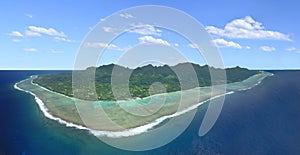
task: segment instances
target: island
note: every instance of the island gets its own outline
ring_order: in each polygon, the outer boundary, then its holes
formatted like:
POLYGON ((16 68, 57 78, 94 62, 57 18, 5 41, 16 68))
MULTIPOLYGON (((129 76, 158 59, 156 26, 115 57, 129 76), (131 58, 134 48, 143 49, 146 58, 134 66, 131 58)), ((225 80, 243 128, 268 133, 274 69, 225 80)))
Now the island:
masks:
MULTIPOLYGON (((35 96, 35 98, 41 109, 47 117, 61 122, 70 126, 96 131, 111 132, 120 132, 126 130, 134 129, 139 127, 149 125, 150 128, 165 120, 160 118, 172 117, 177 113, 188 109, 191 107, 196 107, 214 98, 235 92, 249 89, 257 85, 264 79, 272 74, 264 71, 250 70, 244 68, 238 67, 222 69, 215 68, 207 65, 201 66, 199 64, 187 63, 181 63, 174 66, 156 66, 148 65, 132 69, 115 64, 105 65, 98 67, 90 67, 85 70, 80 71, 81 74, 87 74, 91 71, 93 71, 95 78, 94 88, 96 93, 86 93, 83 95, 78 95, 74 96, 74 91, 72 87, 72 72, 44 75, 36 75, 15 84, 15 88, 28 92, 35 96), (113 94, 113 88, 111 85, 112 74, 114 67, 130 73, 129 84, 129 91, 132 98, 124 97, 120 97, 116 98, 113 94), (183 89, 180 85, 180 80, 174 70, 183 69, 187 65, 191 65, 193 68, 197 77, 197 85, 188 83, 183 89), (214 89, 212 92, 212 83, 210 75, 210 71, 217 72, 225 71, 227 79, 226 81, 214 81, 214 89), (164 89, 150 93, 151 86, 158 81, 164 89), (184 100, 181 99, 184 95, 184 100)), ((191 73, 183 71, 184 75, 189 76, 191 73)))

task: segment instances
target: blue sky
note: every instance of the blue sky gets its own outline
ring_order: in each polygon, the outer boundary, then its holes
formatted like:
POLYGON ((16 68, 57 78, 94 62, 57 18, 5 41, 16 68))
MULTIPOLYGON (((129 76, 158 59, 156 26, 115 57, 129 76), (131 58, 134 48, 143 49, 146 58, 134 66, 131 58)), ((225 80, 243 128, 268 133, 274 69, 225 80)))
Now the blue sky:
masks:
MULTIPOLYGON (((175 8, 183 11, 197 19, 203 25, 213 38, 213 42, 218 46, 224 63, 226 67, 239 66, 255 69, 300 69, 300 22, 299 18, 300 10, 300 3, 296 0, 253 0, 249 1, 233 0, 222 1, 210 0, 205 1, 197 0, 187 0, 183 1, 177 0, 128 0, 110 1, 96 0, 74 1, 62 1, 54 0, 50 2, 44 1, 13 1, 0 1, 0 17, 2 21, 0 27, 0 69, 72 69, 81 42, 94 26, 103 19, 117 11, 131 7, 142 5, 161 5, 175 8)), ((150 26, 145 29, 153 33, 142 33, 128 34, 127 37, 132 39, 133 44, 144 42, 159 43, 177 48, 188 53, 193 53, 193 46, 166 30, 150 26)), ((113 46, 108 50, 103 58, 103 63, 108 63, 112 62, 128 48, 132 46, 124 36, 119 38, 113 46)), ((193 62, 203 63, 202 59, 194 56, 191 54, 187 54, 193 62)))

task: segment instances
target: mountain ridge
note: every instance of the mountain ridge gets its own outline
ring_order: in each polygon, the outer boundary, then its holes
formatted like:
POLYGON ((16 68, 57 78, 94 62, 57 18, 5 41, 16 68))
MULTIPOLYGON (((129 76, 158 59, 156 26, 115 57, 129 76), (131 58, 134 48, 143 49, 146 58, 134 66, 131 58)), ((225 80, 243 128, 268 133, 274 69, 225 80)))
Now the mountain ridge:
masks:
MULTIPOLYGON (((150 64, 133 69, 115 64, 104 65, 97 67, 89 67, 85 70, 79 71, 75 71, 86 76, 95 73, 95 83, 90 86, 86 86, 86 90, 93 90, 89 88, 94 85, 96 89, 96 94, 81 92, 76 94, 76 97, 81 99, 96 100, 108 100, 127 99, 126 95, 122 98, 115 98, 113 94, 113 88, 111 84, 112 80, 112 73, 114 69, 114 76, 119 76, 124 79, 127 75, 129 81, 128 85, 123 86, 117 85, 114 90, 123 91, 125 92, 125 89, 129 89, 130 95, 133 97, 138 97, 143 98, 151 95, 149 91, 153 83, 159 82, 163 88, 161 86, 154 94, 165 92, 171 92, 199 87, 207 86, 211 86, 211 80, 210 71, 213 72, 217 80, 212 84, 222 84, 242 81, 260 72, 239 67, 228 68, 224 69, 216 68, 206 65, 200 66, 202 65, 186 62, 171 66, 167 65, 159 66, 154 66, 150 64), (226 75, 227 79, 223 79, 222 75, 226 75), (185 83, 182 88, 181 83, 185 83), (195 82, 195 74, 197 79, 195 82), (178 73, 177 75, 174 71, 178 73)), ((72 89, 72 73, 61 73, 57 74, 40 75, 32 82, 51 90, 72 97, 76 91, 72 89)))

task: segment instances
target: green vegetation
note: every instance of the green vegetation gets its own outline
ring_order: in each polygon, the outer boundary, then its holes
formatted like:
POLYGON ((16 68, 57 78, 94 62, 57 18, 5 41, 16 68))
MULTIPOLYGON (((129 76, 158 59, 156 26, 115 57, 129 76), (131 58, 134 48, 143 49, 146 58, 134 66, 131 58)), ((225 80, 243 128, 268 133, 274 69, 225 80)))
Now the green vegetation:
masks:
MULTIPOLYGON (((130 75, 129 80, 129 91, 132 97, 138 97, 142 98, 150 95, 164 92, 162 89, 151 94, 149 94, 149 89, 153 83, 160 82, 165 89, 166 92, 172 92, 181 90, 180 82, 185 82, 187 85, 182 89, 189 89, 197 87, 207 86, 211 86, 211 79, 209 71, 213 71, 217 73, 225 70, 215 68, 205 65, 204 67, 197 64, 182 63, 174 66, 163 65, 165 66, 155 66, 149 65, 132 69, 113 64, 97 67, 91 67, 85 70, 76 72, 88 78, 88 75, 95 73, 95 83, 85 85, 80 88, 85 87, 85 92, 81 92, 78 90, 72 90, 72 73, 65 73, 45 75, 41 75, 34 79, 33 82, 53 91, 73 97, 76 92, 76 97, 81 99, 96 100, 111 100, 128 99, 128 96, 124 95, 115 99, 114 97, 111 84, 111 77, 113 69, 123 72, 116 72, 116 76, 123 76, 130 75), (197 76, 199 85, 193 84, 191 77, 193 77, 193 72, 187 69, 189 64, 192 66, 197 76), (179 71, 185 78, 180 80, 174 71, 179 71), (93 93, 92 86, 95 86, 96 94, 93 93)), ((244 80, 253 75, 258 73, 258 71, 252 71, 244 68, 237 67, 233 68, 229 68, 225 69, 227 76, 227 82, 221 79, 214 84, 238 82, 244 80)), ((121 92, 125 92, 126 86, 122 85, 117 85, 116 91, 121 92)))

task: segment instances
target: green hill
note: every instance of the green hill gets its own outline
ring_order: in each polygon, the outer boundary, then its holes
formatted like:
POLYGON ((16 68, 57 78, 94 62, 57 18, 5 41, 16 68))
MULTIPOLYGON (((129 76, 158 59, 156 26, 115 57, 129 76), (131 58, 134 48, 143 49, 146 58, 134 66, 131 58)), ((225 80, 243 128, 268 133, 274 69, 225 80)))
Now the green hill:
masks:
MULTIPOLYGON (((83 75, 88 75, 91 73, 95 73, 95 81, 94 85, 96 89, 96 94, 90 93, 82 93, 75 96, 78 98, 92 100, 112 100, 127 99, 126 97, 122 98, 123 97, 114 98, 112 90, 111 81, 111 77, 113 69, 122 70, 122 74, 125 73, 130 75, 129 82, 129 90, 132 97, 138 97, 142 98, 153 94, 149 94, 149 89, 153 83, 160 82, 164 87, 166 92, 172 92, 181 90, 180 80, 185 80, 185 87, 182 89, 189 89, 197 87, 210 86, 211 82, 210 71, 214 71, 216 73, 224 71, 224 70, 211 67, 206 65, 202 66, 197 64, 187 63, 181 63, 174 66, 170 66, 166 65, 162 66, 156 66, 148 65, 132 69, 117 65, 113 64, 105 65, 98 67, 91 67, 85 70, 81 71, 75 71, 83 75), (189 81, 189 78, 194 77, 192 72, 190 70, 186 69, 188 66, 192 66, 197 76, 198 81, 199 85, 189 81), (185 75, 183 79, 179 79, 174 71, 180 71, 181 75, 185 75)), ((73 96, 72 83, 72 73, 68 72, 70 73, 66 73, 43 75, 39 75, 33 82, 48 89, 71 97, 73 96)), ((246 79, 253 75, 258 73, 258 71, 249 70, 245 68, 236 67, 234 68, 229 68, 225 69, 227 76, 227 81, 216 81, 216 84, 238 82, 246 79)), ((117 91, 122 91, 122 89, 127 89, 119 87, 117 91)), ((163 92, 163 90, 154 92, 154 94, 163 92)), ((89 90, 88 86, 85 90, 89 90)), ((121 74, 116 76, 122 76, 121 74)))

